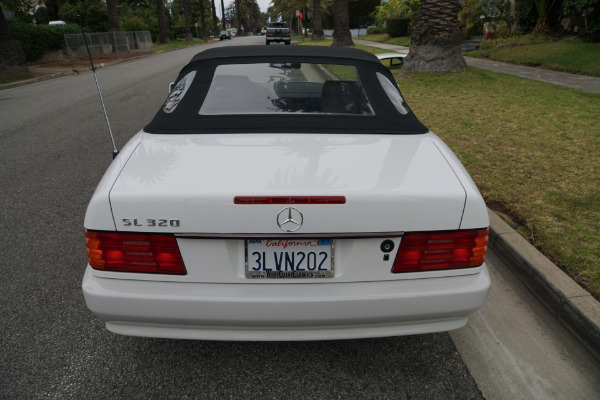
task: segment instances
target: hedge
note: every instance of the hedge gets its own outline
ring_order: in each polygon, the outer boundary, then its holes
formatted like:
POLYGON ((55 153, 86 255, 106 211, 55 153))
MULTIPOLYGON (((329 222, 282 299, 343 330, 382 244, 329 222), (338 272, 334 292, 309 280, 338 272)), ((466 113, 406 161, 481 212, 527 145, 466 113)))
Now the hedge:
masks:
POLYGON ((75 24, 70 24, 65 28, 55 27, 48 25, 38 25, 16 21, 7 21, 11 32, 14 38, 20 42, 28 62, 34 61, 38 59, 48 52, 65 48, 65 43, 64 34, 81 33, 79 26, 75 24))
POLYGON ((372 27, 367 29, 367 35, 378 34, 384 33, 382 29, 378 27, 372 27))

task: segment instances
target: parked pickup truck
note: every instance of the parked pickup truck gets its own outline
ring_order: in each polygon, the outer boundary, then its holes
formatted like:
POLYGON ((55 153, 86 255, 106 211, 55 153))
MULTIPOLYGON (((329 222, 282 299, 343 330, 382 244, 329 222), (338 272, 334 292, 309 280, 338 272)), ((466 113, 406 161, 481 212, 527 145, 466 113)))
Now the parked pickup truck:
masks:
POLYGON ((266 43, 268 46, 272 42, 285 42, 286 46, 291 44, 290 30, 285 22, 276 22, 274 23, 269 23, 266 34, 266 43))

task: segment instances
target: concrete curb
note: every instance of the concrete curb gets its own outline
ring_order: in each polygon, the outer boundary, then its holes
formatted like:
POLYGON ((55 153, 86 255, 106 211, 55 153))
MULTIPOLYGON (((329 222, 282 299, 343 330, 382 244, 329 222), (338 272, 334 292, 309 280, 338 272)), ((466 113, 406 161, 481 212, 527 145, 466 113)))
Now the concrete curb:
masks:
POLYGON ((489 247, 515 272, 518 277, 551 313, 588 351, 596 360, 600 361, 600 303, 576 283, 492 211, 488 209, 490 220, 490 234, 489 247))
POLYGON ((4 90, 9 89, 16 87, 23 86, 44 81, 57 78, 64 76, 66 76, 65 75, 64 71, 59 73, 50 75, 43 76, 41 77, 28 80, 20 81, 11 83, 0 85, 0 90, 4 90))

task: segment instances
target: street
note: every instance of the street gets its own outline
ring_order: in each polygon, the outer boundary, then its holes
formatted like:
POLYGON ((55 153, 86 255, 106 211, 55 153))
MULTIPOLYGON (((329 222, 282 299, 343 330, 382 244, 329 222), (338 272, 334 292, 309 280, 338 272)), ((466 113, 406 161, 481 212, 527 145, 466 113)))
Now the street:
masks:
MULTIPOLYGON (((523 398, 590 399, 600 395, 600 367, 536 301, 493 253, 487 258, 493 285, 487 304, 471 318, 468 326, 451 333, 362 340, 305 342, 216 342, 148 339, 113 335, 85 306, 80 286, 86 263, 83 223, 87 203, 110 161, 112 147, 91 71, 27 86, 0 91, 0 228, 2 232, 0 255, 0 399, 75 398, 107 399, 122 398, 309 398, 480 399, 523 398)), ((166 98, 169 85, 194 54, 211 46, 264 44, 264 37, 249 37, 188 48, 127 61, 96 71, 118 149, 150 120, 166 98)))

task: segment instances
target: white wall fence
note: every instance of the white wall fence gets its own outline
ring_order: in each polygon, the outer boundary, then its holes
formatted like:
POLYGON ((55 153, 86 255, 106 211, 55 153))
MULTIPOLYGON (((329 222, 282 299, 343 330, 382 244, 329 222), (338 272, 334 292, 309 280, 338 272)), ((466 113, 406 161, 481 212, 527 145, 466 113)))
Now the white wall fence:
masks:
MULTIPOLYGON (((373 27, 377 27, 374 25, 366 28, 354 29, 350 29, 350 31, 352 35, 352 37, 362 36, 367 34, 367 29, 373 27)), ((333 29, 325 29, 323 30, 325 37, 329 37, 333 36, 333 29)))

